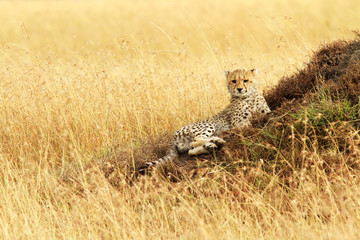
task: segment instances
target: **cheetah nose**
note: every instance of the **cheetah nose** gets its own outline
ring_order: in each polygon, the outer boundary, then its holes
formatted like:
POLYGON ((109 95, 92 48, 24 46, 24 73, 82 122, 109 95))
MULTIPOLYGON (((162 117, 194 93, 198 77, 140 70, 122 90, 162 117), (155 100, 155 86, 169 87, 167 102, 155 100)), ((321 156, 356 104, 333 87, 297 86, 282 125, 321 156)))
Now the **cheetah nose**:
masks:
POLYGON ((237 88, 238 92, 241 93, 241 91, 244 89, 242 88, 237 88))

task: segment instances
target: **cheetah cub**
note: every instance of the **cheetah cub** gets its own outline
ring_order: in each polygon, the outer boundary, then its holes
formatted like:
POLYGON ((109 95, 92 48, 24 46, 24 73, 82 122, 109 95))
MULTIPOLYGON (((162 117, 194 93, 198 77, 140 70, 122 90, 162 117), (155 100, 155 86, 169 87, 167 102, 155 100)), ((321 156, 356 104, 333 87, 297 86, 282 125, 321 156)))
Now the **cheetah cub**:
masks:
POLYGON ((227 88, 231 96, 230 104, 223 110, 217 114, 207 119, 194 124, 188 125, 183 127, 176 132, 166 155, 162 158, 153 161, 147 162, 138 169, 139 173, 144 174, 148 168, 168 162, 172 161, 181 153, 187 153, 190 155, 197 155, 211 152, 220 147, 226 142, 219 137, 221 132, 230 130, 234 128, 237 129, 250 125, 250 119, 253 112, 258 112, 262 114, 270 113, 270 110, 263 96, 257 90, 256 81, 255 77, 257 70, 255 69, 247 70, 239 69, 232 71, 225 71, 227 88))

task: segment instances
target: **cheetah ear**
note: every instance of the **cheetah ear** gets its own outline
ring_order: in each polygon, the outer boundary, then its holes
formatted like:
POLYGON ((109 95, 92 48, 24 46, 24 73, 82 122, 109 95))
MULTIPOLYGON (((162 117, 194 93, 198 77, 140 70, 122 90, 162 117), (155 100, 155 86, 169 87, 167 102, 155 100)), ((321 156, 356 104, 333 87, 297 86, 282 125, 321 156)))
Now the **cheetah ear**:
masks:
POLYGON ((253 76, 256 76, 258 71, 256 68, 254 68, 249 71, 251 72, 253 76))
POLYGON ((228 75, 229 77, 230 71, 225 70, 224 73, 227 79, 228 75))

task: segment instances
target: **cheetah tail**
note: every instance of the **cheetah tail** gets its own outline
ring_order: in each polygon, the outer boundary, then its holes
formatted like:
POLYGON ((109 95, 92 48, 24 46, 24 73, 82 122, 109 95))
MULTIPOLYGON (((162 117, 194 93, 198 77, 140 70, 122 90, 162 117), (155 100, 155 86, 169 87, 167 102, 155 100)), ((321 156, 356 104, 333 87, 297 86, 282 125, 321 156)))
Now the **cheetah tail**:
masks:
POLYGON ((178 155, 176 150, 175 148, 171 148, 168 150, 168 154, 161 158, 152 161, 146 162, 141 166, 138 169, 138 173, 142 174, 140 175, 145 175, 147 171, 154 167, 159 166, 165 163, 173 161, 177 156, 178 155))

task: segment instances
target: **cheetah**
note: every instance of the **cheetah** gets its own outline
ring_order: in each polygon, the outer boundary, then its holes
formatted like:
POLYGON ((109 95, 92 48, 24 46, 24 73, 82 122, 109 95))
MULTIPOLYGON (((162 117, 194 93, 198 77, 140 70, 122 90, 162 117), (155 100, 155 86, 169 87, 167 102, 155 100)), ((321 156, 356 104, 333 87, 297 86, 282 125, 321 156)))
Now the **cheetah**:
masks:
POLYGON ((145 175, 147 169, 168 162, 172 161, 177 158, 179 154, 186 153, 191 156, 210 153, 219 148, 226 142, 218 136, 223 132, 232 129, 238 129, 251 125, 250 120, 252 113, 257 112, 261 114, 268 114, 270 110, 263 96, 257 90, 256 78, 257 69, 248 70, 238 69, 233 71, 225 71, 226 82, 228 90, 231 96, 230 104, 217 114, 209 118, 191 125, 184 126, 176 132, 165 156, 156 160, 147 162, 143 165, 139 167, 138 172, 145 175))

